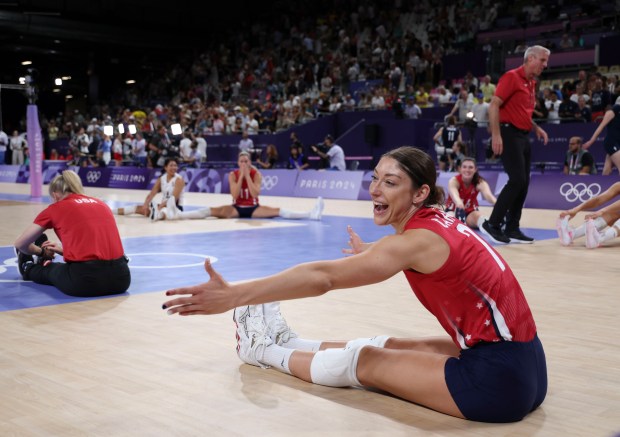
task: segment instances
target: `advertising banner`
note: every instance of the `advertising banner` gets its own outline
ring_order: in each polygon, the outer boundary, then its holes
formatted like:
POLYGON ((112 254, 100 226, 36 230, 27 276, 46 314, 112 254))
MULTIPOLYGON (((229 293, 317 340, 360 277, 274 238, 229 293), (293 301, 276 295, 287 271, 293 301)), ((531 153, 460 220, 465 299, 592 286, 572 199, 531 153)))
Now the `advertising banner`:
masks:
POLYGON ((294 191, 297 179, 302 172, 295 170, 261 170, 262 175, 261 192, 262 195, 277 196, 285 196, 290 197, 294 196, 294 191))
MULTIPOLYGON (((528 194, 525 203, 525 207, 530 208, 555 209, 565 210, 570 209, 600 194, 606 190, 614 183, 620 181, 617 176, 602 176, 592 175, 588 176, 570 175, 532 175, 530 182, 528 194)), ((602 206, 595 208, 600 209, 602 206)))
POLYGON ((347 199, 355 200, 358 199, 363 175, 363 171, 328 171, 308 170, 299 173, 294 191, 294 196, 299 197, 316 197, 321 196, 326 198, 347 199))

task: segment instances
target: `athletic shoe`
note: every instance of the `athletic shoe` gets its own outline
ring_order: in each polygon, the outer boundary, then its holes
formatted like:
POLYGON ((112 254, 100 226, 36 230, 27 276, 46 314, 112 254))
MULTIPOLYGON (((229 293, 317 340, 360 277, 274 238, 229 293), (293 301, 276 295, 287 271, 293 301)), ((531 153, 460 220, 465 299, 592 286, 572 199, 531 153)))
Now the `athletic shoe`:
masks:
POLYGON ((586 248, 593 249, 599 247, 601 242, 601 236, 595 225, 594 220, 590 219, 586 221, 586 231, 585 235, 586 239, 586 248))
POLYGON ((321 220, 324 207, 324 202, 322 197, 318 197, 317 201, 315 205, 310 213, 309 219, 312 220, 321 220))
POLYGON ((30 266, 34 265, 34 260, 33 255, 25 254, 19 250, 20 249, 15 248, 15 252, 17 256, 17 264, 18 270, 21 276, 25 279, 25 275, 27 270, 30 266))
POLYGON ((517 229, 516 230, 508 231, 504 232, 504 235, 509 239, 511 243, 529 244, 533 244, 534 239, 522 233, 521 230, 517 229))
POLYGON ((568 221, 568 216, 562 218, 558 218, 556 221, 556 228, 561 244, 565 246, 569 246, 573 240, 573 229, 569 226, 568 221))
POLYGON ((293 338, 297 338, 298 336, 288 325, 285 319, 280 312, 278 312, 268 319, 265 319, 267 329, 266 333, 272 341, 274 343, 281 346, 282 344, 287 342, 293 338))
POLYGON ((155 221, 157 220, 156 207, 155 203, 152 200, 149 205, 149 217, 151 221, 155 221))
POLYGON ((270 367, 261 363, 266 347, 273 343, 271 339, 266 334, 267 328, 264 322, 263 315, 262 305, 252 305, 235 308, 233 314, 233 319, 236 325, 237 353, 240 359, 245 363, 264 368, 270 367))
POLYGON ((501 229, 491 225, 486 219, 479 230, 493 242, 499 244, 505 244, 510 243, 510 239, 503 233, 501 229))

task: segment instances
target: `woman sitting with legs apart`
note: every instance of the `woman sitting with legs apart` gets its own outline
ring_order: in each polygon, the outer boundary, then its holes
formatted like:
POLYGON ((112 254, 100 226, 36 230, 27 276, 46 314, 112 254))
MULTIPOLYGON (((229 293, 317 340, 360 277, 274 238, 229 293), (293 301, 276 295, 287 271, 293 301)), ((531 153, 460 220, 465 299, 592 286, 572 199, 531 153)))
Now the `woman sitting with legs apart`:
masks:
POLYGON ((176 158, 167 158, 164 163, 164 172, 156 181, 153 187, 147 196, 143 204, 113 209, 114 214, 121 215, 140 214, 150 218, 153 221, 166 219, 167 207, 174 206, 176 210, 183 211, 183 193, 186 185, 184 179, 178 172, 178 163, 176 158), (162 194, 161 202, 157 203, 153 200, 160 191, 162 194))
POLYGON ((370 187, 375 224, 391 225, 396 233, 367 244, 349 227, 351 256, 336 260, 303 263, 274 275, 241 283, 229 284, 206 260, 205 269, 211 279, 207 283, 166 291, 171 298, 162 305, 171 314, 190 315, 223 313, 233 308, 237 331, 239 357, 248 364, 277 369, 312 383, 336 387, 353 386, 373 387, 446 414, 477 421, 508 422, 520 420, 542 403, 547 389, 545 356, 530 309, 518 281, 502 257, 472 230, 435 206, 442 202, 443 192, 436 185, 435 163, 427 153, 412 147, 401 147, 385 154, 376 166, 370 187), (276 335, 284 331, 282 323, 273 323, 275 305, 268 302, 319 296, 331 290, 352 288, 381 282, 403 271, 416 296, 437 319, 448 334, 445 338, 407 339, 384 336, 334 343, 301 342, 294 336, 276 335))
POLYGON ((53 179, 49 185, 49 193, 53 203, 43 210, 15 242, 19 271, 23 278, 39 284, 53 285, 67 295, 82 297, 96 297, 123 293, 129 288, 131 279, 128 264, 115 220, 109 208, 103 201, 85 195, 80 177, 72 171, 67 170, 53 179), (62 243, 49 241, 44 233, 45 229, 53 229, 62 243), (50 262, 56 253, 64 256, 65 263, 50 262))
POLYGON ((481 193, 486 200, 494 206, 496 200, 486 180, 479 175, 474 158, 464 158, 459 168, 459 174, 449 179, 448 186, 449 197, 446 202, 446 211, 455 216, 462 222, 474 229, 479 229, 483 222, 488 219, 479 211, 478 194, 481 193))
POLYGON ((279 217, 287 219, 300 219, 321 220, 324 204, 322 198, 318 198, 314 208, 310 211, 293 211, 283 208, 272 207, 259 204, 259 196, 261 188, 262 176, 261 172, 252 165, 249 152, 241 151, 238 157, 238 169, 230 172, 228 176, 230 189, 234 204, 215 207, 209 207, 187 212, 179 211, 174 205, 170 204, 166 214, 168 219, 200 219, 209 217, 224 218, 266 218, 279 217))
POLYGON ((568 247, 574 239, 585 236, 585 244, 587 248, 593 249, 598 247, 604 242, 614 239, 620 235, 620 200, 617 201, 595 212, 585 215, 585 222, 576 228, 571 227, 569 222, 578 212, 592 209, 598 207, 619 196, 620 196, 620 182, 616 182, 600 195, 596 196, 569 210, 561 212, 559 217, 556 223, 556 227, 561 244, 568 247))

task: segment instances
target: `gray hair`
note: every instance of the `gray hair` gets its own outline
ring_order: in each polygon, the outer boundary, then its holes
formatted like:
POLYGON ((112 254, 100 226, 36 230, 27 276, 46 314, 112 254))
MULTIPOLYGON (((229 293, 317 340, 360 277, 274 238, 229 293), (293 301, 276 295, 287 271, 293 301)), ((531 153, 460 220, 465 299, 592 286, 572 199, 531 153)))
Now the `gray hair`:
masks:
POLYGON ((550 50, 544 47, 539 45, 534 45, 536 46, 531 46, 527 48, 524 54, 524 62, 526 62, 529 56, 534 55, 538 55, 541 53, 548 55, 551 53, 550 50))

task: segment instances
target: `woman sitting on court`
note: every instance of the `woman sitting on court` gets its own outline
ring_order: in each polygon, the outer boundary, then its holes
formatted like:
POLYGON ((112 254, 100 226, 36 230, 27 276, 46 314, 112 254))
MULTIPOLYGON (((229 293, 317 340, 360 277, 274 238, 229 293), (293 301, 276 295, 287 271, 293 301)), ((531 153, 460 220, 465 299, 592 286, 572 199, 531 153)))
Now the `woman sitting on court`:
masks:
POLYGON ((573 218, 578 212, 590 210, 600 206, 620 196, 620 182, 616 182, 604 192, 592 198, 569 210, 561 212, 559 217, 556 222, 556 227, 561 244, 565 246, 569 245, 577 238, 585 236, 585 244, 587 248, 592 249, 599 247, 602 243, 617 238, 620 234, 620 199, 609 205, 597 211, 589 213, 585 216, 585 222, 575 228, 569 224, 569 220, 573 218))
POLYGON ((324 204, 322 198, 318 198, 314 208, 310 211, 293 211, 288 209, 259 205, 259 196, 261 188, 262 176, 261 172, 252 165, 250 154, 243 150, 238 156, 238 169, 230 172, 228 176, 230 189, 234 204, 215 207, 209 207, 186 212, 180 211, 173 204, 169 204, 166 214, 168 219, 200 219, 209 217, 224 218, 266 218, 279 217, 287 219, 300 219, 321 220, 324 204))
POLYGON ((486 180, 480 176, 474 159, 467 157, 462 160, 459 170, 459 174, 449 179, 448 186, 449 197, 446 201, 445 209, 471 228, 478 229, 487 218, 479 211, 478 194, 481 192, 485 200, 494 205, 496 200, 486 180))
POLYGON ((53 179, 49 185, 49 194, 53 202, 37 216, 34 221, 15 242, 19 271, 24 280, 30 280, 36 283, 54 286, 67 295, 81 297, 96 297, 123 293, 129 288, 131 280, 130 272, 115 219, 107 205, 99 199, 85 195, 81 180, 75 172, 67 170, 53 179), (48 241, 45 233, 45 229, 53 229, 61 242, 48 241), (65 263, 49 262, 56 254, 64 255, 65 263))
POLYGON ((156 181, 146 198, 143 204, 126 207, 120 207, 112 210, 115 214, 120 215, 140 214, 150 218, 152 221, 161 220, 166 218, 167 206, 174 205, 177 210, 183 210, 183 194, 186 183, 183 178, 178 172, 178 163, 176 158, 167 158, 164 163, 164 172, 156 181), (157 204, 153 199, 161 192, 162 194, 161 200, 157 204))
POLYGON ((401 147, 385 154, 376 166, 370 187, 375 225, 391 225, 396 233, 367 244, 349 227, 351 256, 336 260, 303 263, 274 275, 231 285, 206 260, 205 269, 210 278, 208 283, 166 291, 171 298, 162 305, 170 314, 189 315, 222 313, 234 308, 234 319, 237 325, 238 355, 246 364, 277 369, 312 383, 336 387, 353 386, 372 387, 452 416, 485 422, 508 422, 520 420, 540 405, 546 396, 547 380, 545 356, 530 309, 518 281, 504 259, 471 229, 435 206, 442 203, 443 191, 436 186, 436 168, 430 156, 417 148, 401 147), (312 344, 310 340, 304 349, 299 341, 291 342, 297 349, 288 348, 287 337, 277 336, 283 327, 271 321, 272 313, 261 304, 283 300, 319 296, 331 290, 348 289, 381 282, 403 271, 415 295, 437 319, 448 335, 443 338, 394 338, 386 335, 337 343, 312 344))

